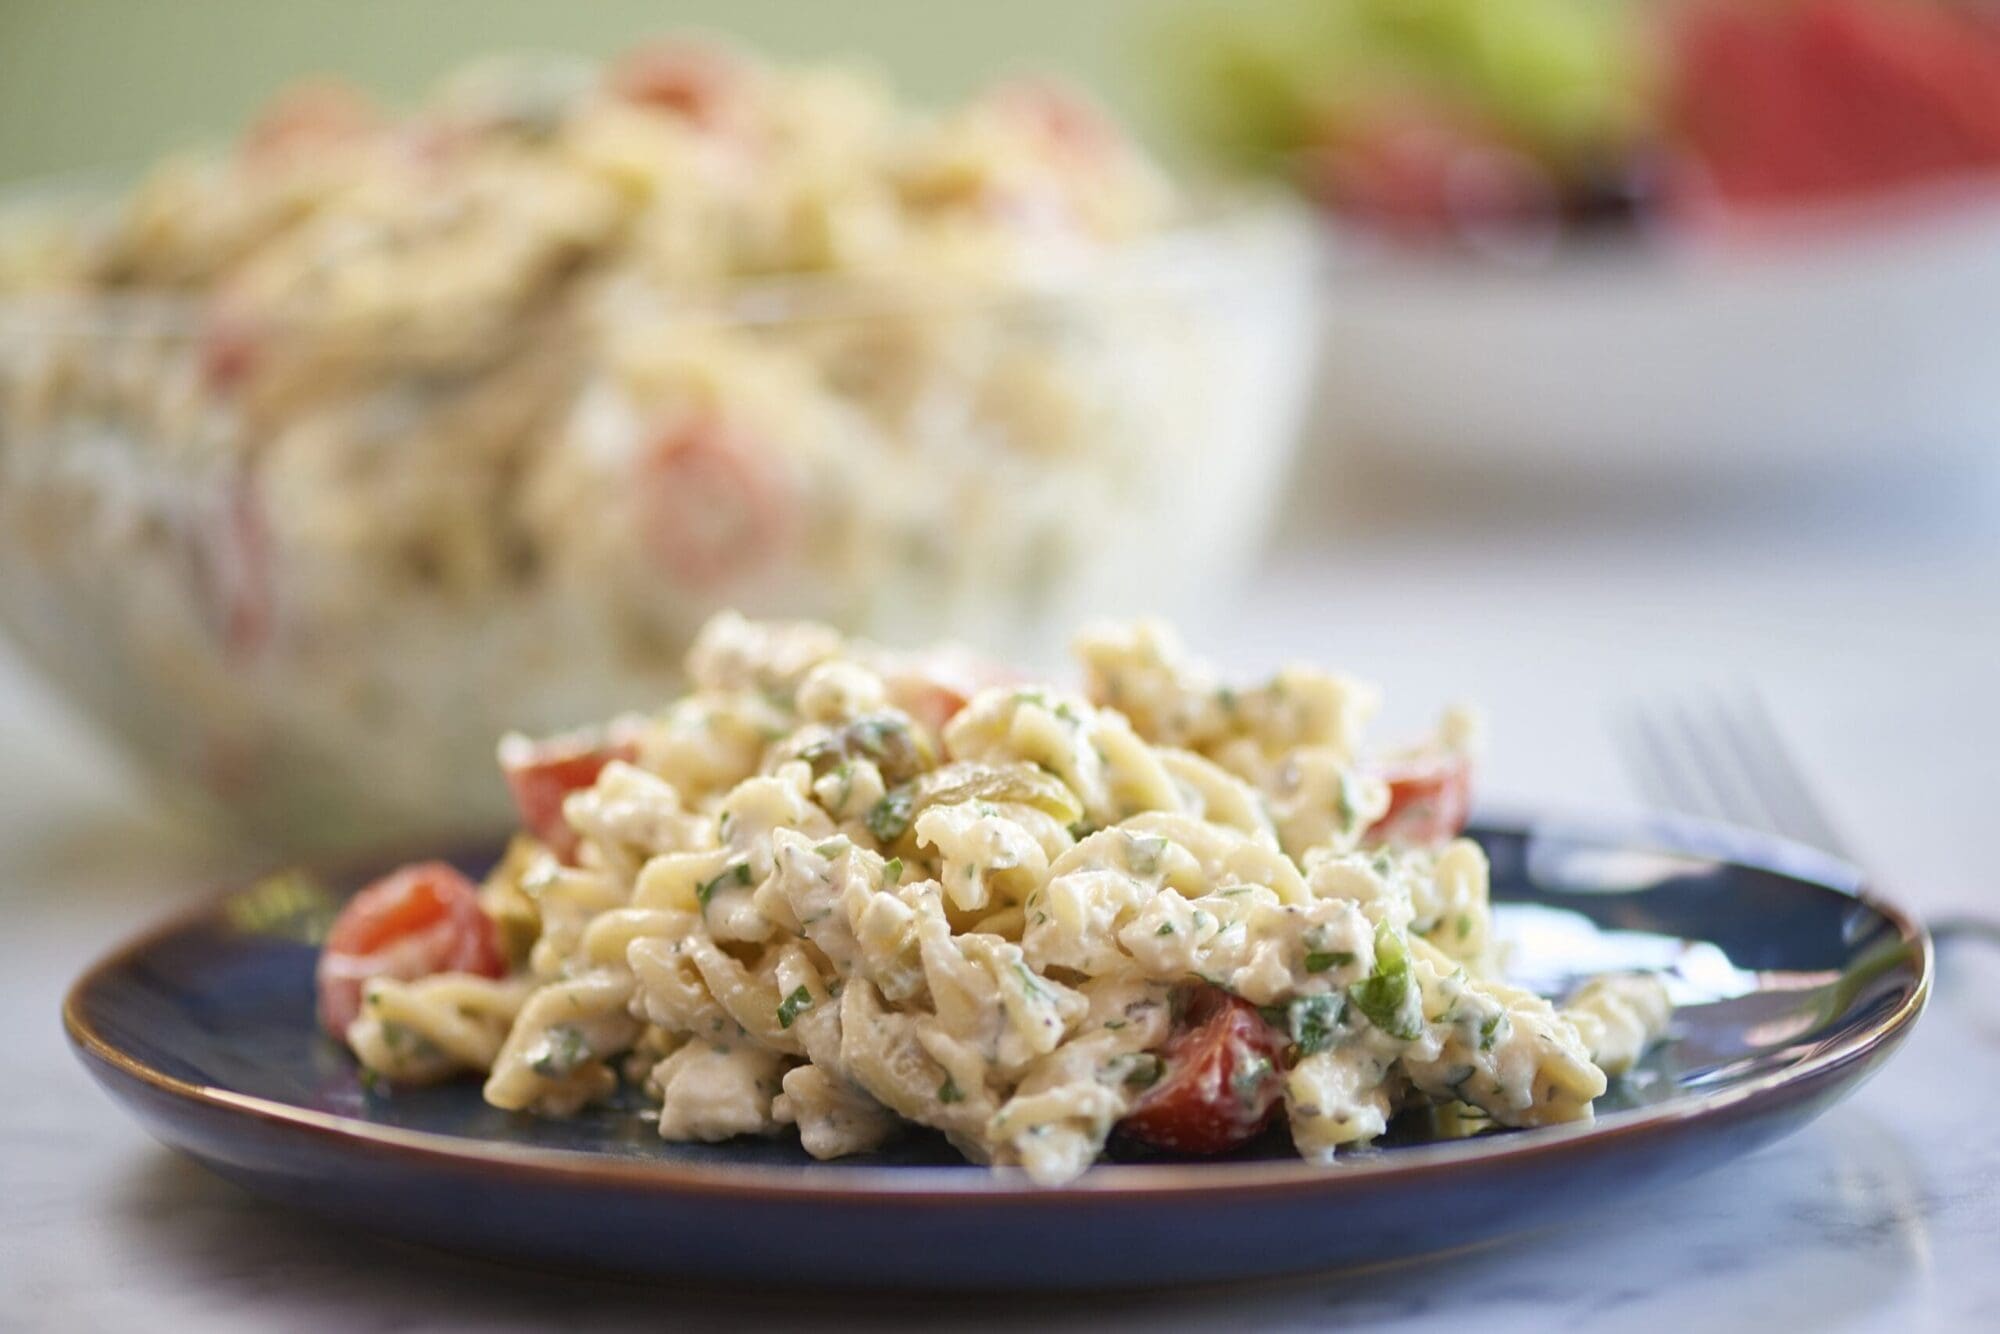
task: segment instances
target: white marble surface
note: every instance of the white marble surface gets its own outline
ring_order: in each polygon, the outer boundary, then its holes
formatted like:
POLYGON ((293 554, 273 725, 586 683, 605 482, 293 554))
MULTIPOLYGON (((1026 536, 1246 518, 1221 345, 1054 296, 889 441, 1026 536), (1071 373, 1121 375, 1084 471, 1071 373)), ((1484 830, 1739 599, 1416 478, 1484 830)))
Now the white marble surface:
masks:
MULTIPOLYGON (((265 1205, 157 1147, 92 1086, 63 1045, 56 1009, 66 981, 108 942, 196 889, 229 859, 140 813, 111 763, 17 670, 0 660, 0 891, 11 909, 0 945, 0 1033, 15 1070, 0 1117, 0 1329, 380 1330, 531 1327, 934 1326, 946 1320, 1028 1328, 1304 1328, 1367 1323, 1408 1330, 1623 1328, 1914 1330, 1992 1327, 2000 1299, 2000 1155, 2000 952, 1968 944, 1945 954, 1941 991, 1908 1046, 1878 1079, 1795 1138, 1575 1229, 1431 1264, 1238 1288, 1081 1301, 806 1298, 554 1279, 386 1244, 265 1205)), ((2000 541, 1977 506, 1956 517, 1932 504, 1885 517, 1873 497, 1850 496, 1782 525, 1748 513, 1698 526, 1639 514, 1585 525, 1520 515, 1503 527, 1441 524, 1300 547, 1276 559, 1261 592, 1211 627, 1227 659, 1249 668, 1284 653, 1330 657, 1393 683, 1403 718, 1455 692, 1484 698, 1496 719, 1488 789, 1508 802, 1615 808, 1632 800, 1602 727, 1608 710, 1641 689, 1747 678, 1765 688, 1859 847, 1919 910, 2000 909, 1988 846, 2000 729, 1991 701, 2000 658, 2000 541)))

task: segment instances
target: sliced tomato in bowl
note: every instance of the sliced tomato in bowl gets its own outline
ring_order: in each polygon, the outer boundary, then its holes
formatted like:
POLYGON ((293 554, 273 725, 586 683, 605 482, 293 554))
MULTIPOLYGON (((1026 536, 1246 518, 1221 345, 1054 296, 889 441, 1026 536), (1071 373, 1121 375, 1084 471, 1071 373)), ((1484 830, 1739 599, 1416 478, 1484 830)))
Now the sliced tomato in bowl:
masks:
POLYGON ((637 48, 620 59, 610 70, 607 81, 612 94, 628 102, 672 114, 707 130, 723 129, 735 119, 751 69, 743 59, 723 46, 692 40, 663 40, 637 48))
POLYGON ((642 507, 643 538, 648 548, 681 582, 696 590, 726 585, 768 565, 788 548, 797 520, 797 506, 781 463, 763 446, 718 421, 702 417, 661 434, 642 461, 637 479, 642 507))

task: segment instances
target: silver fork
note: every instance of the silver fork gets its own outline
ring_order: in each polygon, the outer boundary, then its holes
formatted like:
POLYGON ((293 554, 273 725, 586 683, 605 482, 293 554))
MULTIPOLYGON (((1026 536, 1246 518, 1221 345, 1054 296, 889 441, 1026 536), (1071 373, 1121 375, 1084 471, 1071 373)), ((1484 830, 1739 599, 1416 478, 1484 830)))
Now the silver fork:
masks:
MULTIPOLYGON (((1647 801, 1662 808, 1759 829, 1818 849, 1854 866, 1859 861, 1800 768, 1760 692, 1743 686, 1677 698, 1634 702, 1614 718, 1613 738, 1628 772, 1647 801)), ((1973 937, 2000 943, 2000 921, 1956 916, 1931 923, 1934 938, 1973 937)))

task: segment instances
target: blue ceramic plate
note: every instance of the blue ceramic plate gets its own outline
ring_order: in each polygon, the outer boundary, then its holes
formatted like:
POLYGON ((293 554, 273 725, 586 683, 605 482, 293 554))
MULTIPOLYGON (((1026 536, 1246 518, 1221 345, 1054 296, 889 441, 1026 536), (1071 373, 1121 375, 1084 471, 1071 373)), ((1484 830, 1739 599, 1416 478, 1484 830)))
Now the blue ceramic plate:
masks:
POLYGON ((1386 1144, 1324 1168, 1296 1159, 1280 1133, 1226 1160, 1107 1162, 1067 1189, 1044 1190, 961 1163, 943 1143, 917 1138, 888 1153, 818 1165, 791 1138, 693 1146, 662 1143, 629 1109, 603 1109, 571 1121, 544 1121, 487 1108, 475 1084, 371 1093, 344 1052, 319 1034, 313 1018, 313 937, 341 896, 366 878, 273 877, 140 937, 87 972, 66 1000, 66 1028, 90 1072, 158 1137, 253 1191, 379 1232, 532 1264, 726 1280, 932 1287, 1093 1288, 1248 1277, 1396 1259, 1473 1245, 1597 1212, 1610 1227, 1657 1183, 1713 1167, 1800 1127, 1874 1071, 1905 1038, 1930 992, 1931 943, 1918 925, 1858 887, 1850 870, 1803 849, 1712 826, 1675 822, 1630 826, 1544 821, 1475 829, 1492 857, 1500 930, 1515 941, 1512 972, 1531 985, 1557 991, 1575 974, 1634 964, 1665 970, 1680 1006, 1671 1039, 1601 1101, 1595 1122, 1429 1143, 1422 1124, 1399 1125, 1386 1144))

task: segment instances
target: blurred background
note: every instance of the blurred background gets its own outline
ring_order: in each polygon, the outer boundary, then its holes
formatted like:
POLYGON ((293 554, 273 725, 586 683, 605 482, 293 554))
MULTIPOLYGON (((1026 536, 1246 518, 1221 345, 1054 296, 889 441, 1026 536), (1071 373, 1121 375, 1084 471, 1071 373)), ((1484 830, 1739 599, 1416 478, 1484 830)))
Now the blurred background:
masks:
POLYGON ((336 72, 395 102, 412 103, 450 69, 493 51, 544 50, 607 57, 645 38, 688 29, 726 34, 780 59, 838 55, 878 64, 913 99, 936 105, 965 96, 1011 64, 1060 69, 1086 82, 1122 114, 1154 116, 1162 109, 1144 94, 1144 72, 1131 57, 1157 0, 1102 0, 1085 6, 1042 0, 950 10, 915 0, 801 6, 777 0, 598 0, 566 8, 525 0, 426 0, 414 5, 319 0, 273 5, 246 0, 197 0, 169 7, 107 0, 54 3, 12 0, 0 7, 0 177, 11 179, 104 164, 140 164, 169 149, 230 137, 266 99, 304 72, 336 72))
POLYGON ((0 692, 0 741, 31 782, 0 798, 31 843, 96 845, 104 811, 254 857, 483 831, 505 817, 492 740, 507 727, 549 731, 662 698, 691 629, 718 606, 820 617, 901 642, 954 634, 996 654, 1048 665, 1080 616, 1163 612, 1232 669, 1317 657, 1386 681, 1392 738, 1457 696, 1483 699, 1496 721, 1485 790, 1515 804, 1615 805, 1638 797, 1608 738, 1641 701, 1725 684, 1762 693, 1863 853, 1970 902, 1974 785, 2000 740, 1977 701, 2000 655, 2000 10, 1974 0, 1255 0, 1020 0, 1004 5, 421 1, 392 4, 0 0, 0 617, 12 631, 0 692))

